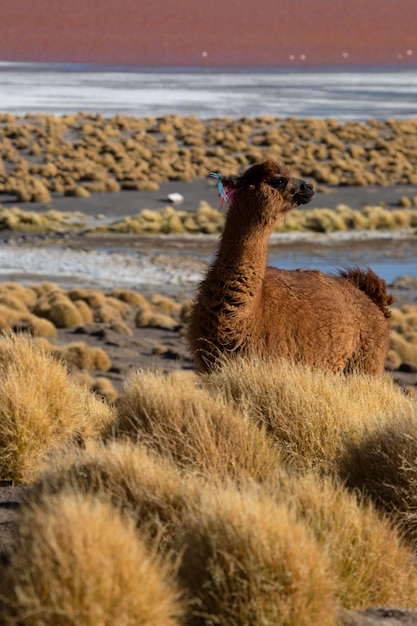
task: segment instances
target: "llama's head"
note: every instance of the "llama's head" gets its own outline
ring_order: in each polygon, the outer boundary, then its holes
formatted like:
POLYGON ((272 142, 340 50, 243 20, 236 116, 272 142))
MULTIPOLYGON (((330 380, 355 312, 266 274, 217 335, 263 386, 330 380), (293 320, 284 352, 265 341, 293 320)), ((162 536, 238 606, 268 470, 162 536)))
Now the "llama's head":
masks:
POLYGON ((244 206, 248 212, 253 211, 268 222, 276 221, 279 217, 295 207, 306 204, 311 201, 315 194, 312 184, 307 181, 293 177, 287 167, 272 160, 267 161, 253 165, 240 176, 222 178, 222 183, 231 201, 231 205, 239 204, 242 211, 244 206))

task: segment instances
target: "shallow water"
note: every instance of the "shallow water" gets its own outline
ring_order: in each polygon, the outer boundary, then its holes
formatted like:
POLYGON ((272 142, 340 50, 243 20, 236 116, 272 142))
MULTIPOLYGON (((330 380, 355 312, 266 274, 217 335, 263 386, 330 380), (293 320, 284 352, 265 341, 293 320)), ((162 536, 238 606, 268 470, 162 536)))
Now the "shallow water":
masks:
POLYGON ((345 232, 341 237, 319 236, 314 243, 314 236, 310 237, 308 242, 303 242, 297 245, 280 245, 277 250, 274 246, 271 252, 269 261, 271 265, 286 269, 295 269, 299 268, 312 269, 317 269, 327 273, 333 273, 342 268, 348 266, 370 267, 390 285, 398 276, 405 275, 417 278, 417 237, 403 239, 388 233, 384 238, 376 238, 364 237, 362 241, 354 241, 348 239, 345 232))
POLYGON ((291 116, 365 120, 371 118, 404 118, 417 116, 417 70, 368 70, 318 71, 270 70, 266 71, 242 70, 238 71, 159 69, 150 71, 107 66, 102 68, 64 64, 0 63, 0 99, 2 111, 20 115, 40 112, 61 115, 80 112, 100 113, 107 117, 121 113, 138 117, 161 116, 169 114, 194 115, 203 118, 225 116, 238 117, 268 115, 286 117, 291 116))
MULTIPOLYGON (((171 243, 168 237, 160 247, 141 249, 117 247, 86 250, 52 246, 22 246, 4 245, 0 247, 0 281, 13 280, 28 284, 49 280, 65 288, 79 286, 110 290, 117 285, 151 293, 161 291, 168 295, 186 297, 192 295, 216 249, 216 237, 197 238, 183 238, 180 245, 171 243)), ((379 239, 371 239, 369 234, 362 234, 362 240, 347 239, 345 232, 341 237, 321 235, 281 235, 271 237, 269 264, 285 269, 318 269, 328 273, 333 273, 346 266, 370 267, 390 284, 399 276, 408 275, 417 279, 417 243, 415 238, 403 237, 399 234, 379 234, 379 239)))

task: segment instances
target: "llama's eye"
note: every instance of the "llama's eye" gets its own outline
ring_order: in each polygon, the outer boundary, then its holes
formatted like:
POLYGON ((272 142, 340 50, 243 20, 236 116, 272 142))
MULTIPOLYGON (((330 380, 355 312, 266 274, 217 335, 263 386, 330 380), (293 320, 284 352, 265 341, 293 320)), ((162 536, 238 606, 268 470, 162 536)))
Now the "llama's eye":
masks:
POLYGON ((275 188, 279 190, 280 190, 284 189, 287 184, 288 180, 287 178, 283 177, 273 177, 269 182, 270 185, 275 188))

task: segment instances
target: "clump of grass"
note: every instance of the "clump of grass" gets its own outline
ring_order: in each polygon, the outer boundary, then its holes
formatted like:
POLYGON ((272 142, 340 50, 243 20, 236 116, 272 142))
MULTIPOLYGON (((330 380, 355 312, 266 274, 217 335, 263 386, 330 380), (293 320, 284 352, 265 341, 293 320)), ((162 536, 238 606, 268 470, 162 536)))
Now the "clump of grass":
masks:
POLYGON ((88 324, 92 322, 93 322, 93 313, 87 302, 83 300, 73 300, 74 304, 78 310, 81 315, 83 325, 84 324, 88 324))
POLYGON ((27 305, 18 297, 12 294, 2 290, 4 292, 0 292, 0 305, 4 306, 15 311, 23 313, 29 313, 29 309, 27 305))
POLYGON ((417 364, 417 344, 414 344, 408 341, 406 337, 392 330, 390 334, 390 349, 400 356, 401 362, 407 362, 417 364))
POLYGON ((200 502, 202 482, 194 475, 184 473, 166 457, 162 457, 140 443, 127 440, 115 441, 110 439, 106 444, 91 442, 87 442, 86 449, 72 449, 65 457, 57 458, 45 469, 31 489, 30 499, 37 502, 54 495, 62 493, 78 493, 99 498, 110 503, 122 512, 127 513, 134 519, 142 537, 151 543, 153 538, 160 537, 166 547, 172 546, 172 538, 182 523, 187 507, 200 502))
POLYGON ((177 580, 189 599, 189 612, 186 623, 203 625, 214 622, 236 624, 248 623, 317 624, 333 624, 337 605, 335 590, 337 583, 332 575, 326 551, 319 547, 309 531, 284 505, 276 503, 273 498, 249 488, 241 491, 231 486, 227 488, 213 486, 209 476, 207 481, 198 480, 195 475, 181 472, 164 457, 155 456, 136 443, 121 442, 74 453, 74 457, 61 460, 58 466, 44 475, 32 494, 35 501, 43 501, 54 494, 79 492, 93 494, 109 501, 134 519, 148 547, 158 538, 158 547, 166 553, 183 554, 177 580))
POLYGON ((65 366, 45 351, 44 347, 27 336, 3 335, 0 339, 0 417, 0 478, 21 482, 30 482, 44 466, 53 453, 75 441, 101 437, 113 421, 113 413, 110 408, 75 382, 68 373, 65 366))
POLYGON ((91 347, 83 342, 73 342, 60 349, 57 349, 57 352, 65 362, 76 367, 78 369, 106 371, 111 368, 111 361, 104 349, 97 347, 91 347))
POLYGON ((98 377, 93 380, 90 386, 90 390, 98 394, 103 397, 106 401, 110 403, 114 403, 117 399, 119 395, 112 382, 108 378, 104 377, 98 377))
POLYGON ((203 379, 208 388, 220 394, 227 401, 266 428, 278 446, 284 460, 291 465, 301 469, 313 467, 324 473, 336 471, 336 459, 346 450, 346 440, 360 438, 371 426, 403 414, 416 416, 416 407, 388 377, 381 379, 364 375, 332 375, 284 360, 268 361, 241 358, 226 360, 221 368, 203 379))
POLYGON ((135 324, 138 328, 145 327, 158 328, 166 330, 176 330, 179 325, 178 321, 170 315, 154 311, 153 307, 148 302, 147 304, 140 306, 135 317, 135 324))
MULTIPOLYGON (((56 211, 47 211, 43 213, 39 213, 32 211, 25 211, 16 207, 10 209, 0 208, 0 229, 39 232, 58 232, 72 228, 84 228, 86 224, 86 217, 79 213, 70 212, 64 213, 56 211)), ((39 201, 29 197, 28 201, 39 201)))
POLYGON ((412 551, 406 547, 403 541, 388 519, 380 516, 371 504, 367 504, 355 494, 350 493, 341 485, 330 479, 319 480, 313 473, 300 478, 280 473, 280 480, 271 481, 270 491, 279 502, 284 502, 295 511, 297 518, 305 523, 315 536, 322 548, 329 556, 334 576, 337 581, 337 594, 341 604, 345 608, 356 610, 364 609, 370 606, 398 606, 409 607, 414 606, 417 588, 417 572, 412 551))
POLYGON ((391 331, 390 336, 391 363, 398 360, 398 364, 405 362, 417 364, 417 343, 416 339, 417 317, 417 305, 404 305, 401 309, 397 308, 393 308, 390 320, 391 331), (394 359, 391 355, 395 355, 394 359))
POLYGON ((28 307, 33 306, 35 303, 37 298, 36 293, 32 288, 24 286, 19 283, 4 281, 0 286, 0 292, 3 294, 12 296, 28 307))
MULTIPOLYGON (((121 309, 115 306, 111 303, 107 302, 108 298, 99 306, 94 309, 94 320, 98 322, 105 323, 113 323, 122 320, 122 316, 121 309)), ((119 302, 122 304, 122 301, 119 302)))
POLYGON ((327 233, 345 230, 395 230, 415 227, 417 220, 417 211, 412 209, 400 211, 392 211, 379 206, 367 206, 361 211, 352 209, 345 205, 338 205, 336 209, 320 208, 292 211, 282 223, 276 226, 275 232, 305 231, 310 232, 323 232, 327 233))
POLYGON ((23 622, 30 625, 61 626, 69 624, 109 625, 122 624, 133 626, 139 624, 169 626, 179 625, 184 611, 178 590, 169 573, 167 565, 154 553, 148 551, 138 536, 130 519, 119 515, 115 509, 107 504, 77 495, 61 495, 47 499, 35 505, 25 507, 18 524, 18 532, 8 566, 2 577, 3 594, 0 600, 0 610, 4 626, 23 622))
POLYGON ((56 338, 57 334, 57 330, 54 324, 48 320, 31 314, 25 315, 23 314, 18 317, 14 316, 13 321, 12 328, 14 332, 21 331, 27 332, 36 337, 56 338))
POLYGON ((348 488, 361 491, 365 497, 373 502, 377 508, 390 516, 415 549, 417 548, 417 473, 416 460, 417 456, 416 425, 417 403, 409 399, 410 403, 414 405, 414 410, 407 414, 401 412, 367 430, 359 440, 350 439, 347 443, 345 453, 339 458, 339 471, 348 488))
POLYGON ((156 307, 161 311, 166 314, 179 313, 181 310, 182 305, 171 298, 157 294, 153 294, 150 299, 150 303, 156 307))
POLYGON ((192 616, 189 623, 194 626, 202 624, 281 624, 287 626, 333 625, 336 621, 337 603, 335 595, 335 581, 331 574, 326 552, 320 549, 305 525, 298 521, 286 506, 279 505, 267 496, 246 491, 240 492, 234 488, 214 489, 203 489, 200 506, 188 512, 178 536, 179 548, 184 551, 179 571, 179 578, 191 597, 190 601, 192 616))
POLYGON ((146 298, 140 293, 133 290, 120 288, 115 288, 111 294, 113 298, 117 298, 131 305, 140 306, 147 302, 146 298))
POLYGON ((199 388, 193 378, 182 378, 179 391, 178 377, 170 374, 140 371, 130 376, 117 402, 118 422, 117 432, 138 440, 165 457, 170 458, 181 468, 188 468, 204 476, 219 480, 227 477, 239 480, 245 476, 260 481, 281 466, 280 455, 263 431, 220 398, 213 397, 206 390, 199 388))
POLYGON ((40 297, 33 308, 33 312, 37 315, 45 318, 52 322, 58 328, 75 328, 83 325, 84 322, 82 314, 75 304, 61 291, 47 293, 40 297))
POLYGON ((76 289, 72 289, 67 292, 67 296, 73 301, 77 300, 81 300, 86 302, 92 309, 96 309, 105 303, 106 299, 106 294, 101 291, 93 289, 82 289, 78 288, 76 289))

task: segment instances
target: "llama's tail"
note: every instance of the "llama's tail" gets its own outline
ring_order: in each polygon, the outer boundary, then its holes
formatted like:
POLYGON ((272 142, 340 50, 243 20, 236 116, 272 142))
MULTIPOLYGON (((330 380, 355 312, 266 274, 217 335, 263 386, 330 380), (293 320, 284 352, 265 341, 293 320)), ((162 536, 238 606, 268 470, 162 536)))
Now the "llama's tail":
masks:
POLYGON ((368 268, 365 271, 358 267, 354 267, 352 268, 348 268, 339 272, 340 276, 350 282, 355 286, 366 294, 380 309, 386 318, 391 317, 391 312, 388 307, 393 303, 393 298, 392 294, 387 293, 387 286, 385 281, 376 275, 372 269, 368 268))

